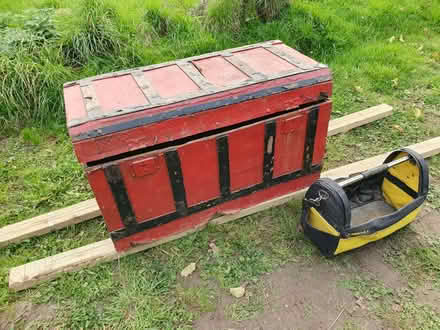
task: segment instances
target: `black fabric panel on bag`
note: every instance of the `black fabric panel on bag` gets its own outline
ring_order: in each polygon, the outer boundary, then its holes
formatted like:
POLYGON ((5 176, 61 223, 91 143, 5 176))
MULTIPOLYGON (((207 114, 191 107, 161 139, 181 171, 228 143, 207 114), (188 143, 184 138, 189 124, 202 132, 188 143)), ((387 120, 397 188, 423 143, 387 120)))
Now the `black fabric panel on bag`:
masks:
POLYGON ((328 256, 332 256, 336 250, 338 246, 340 238, 320 231, 312 227, 306 223, 304 227, 304 232, 310 239, 319 249, 324 255, 328 256))
POLYGON ((305 198, 306 203, 315 208, 327 222, 343 235, 345 235, 345 229, 350 227, 351 220, 350 203, 344 191, 339 185, 329 178, 321 178, 312 184, 306 193, 305 198), (314 203, 313 201, 318 201, 314 203))

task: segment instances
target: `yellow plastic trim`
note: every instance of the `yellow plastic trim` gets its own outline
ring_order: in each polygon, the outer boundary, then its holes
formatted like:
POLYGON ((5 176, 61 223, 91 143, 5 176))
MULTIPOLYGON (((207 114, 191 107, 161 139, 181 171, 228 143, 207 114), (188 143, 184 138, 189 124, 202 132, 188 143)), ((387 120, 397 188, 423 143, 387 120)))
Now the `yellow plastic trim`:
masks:
MULTIPOLYGON (((412 189, 417 192, 419 187, 420 170, 417 165, 410 162, 409 160, 405 162, 395 166, 388 170, 389 173, 403 182, 412 189)), ((394 207, 394 208, 399 209, 413 201, 413 198, 406 193, 398 187, 385 178, 383 182, 382 189, 384 198, 386 202, 394 207)), ((403 157, 407 155, 407 153, 403 152, 396 157, 396 159, 403 157)))
POLYGON ((310 210, 308 221, 309 225, 318 230, 329 234, 333 236, 339 237, 340 233, 336 231, 336 229, 327 222, 316 209, 312 207, 310 210))
MULTIPOLYGON (((399 179, 415 191, 418 192, 419 186, 420 170, 418 166, 410 161, 406 161, 402 163, 392 167, 387 171, 392 175, 399 179)), ((407 155, 407 153, 400 153, 396 159, 403 157, 407 155)))
POLYGON ((406 193, 406 192, 402 190, 397 186, 390 182, 388 179, 384 178, 383 185, 382 184, 383 195, 386 203, 387 203, 392 206, 396 209, 399 209, 403 207, 413 201, 413 198, 406 193))

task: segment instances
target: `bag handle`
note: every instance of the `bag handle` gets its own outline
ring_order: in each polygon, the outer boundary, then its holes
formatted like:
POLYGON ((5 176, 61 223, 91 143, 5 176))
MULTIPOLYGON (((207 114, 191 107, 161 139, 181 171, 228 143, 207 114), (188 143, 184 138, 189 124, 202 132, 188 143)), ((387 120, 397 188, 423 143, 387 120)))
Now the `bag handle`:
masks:
POLYGON ((392 167, 407 161, 411 159, 409 156, 405 156, 396 160, 394 160, 388 163, 385 163, 379 166, 361 173, 339 182, 338 183, 341 187, 345 187, 355 183, 374 176, 384 172, 391 168, 392 167))

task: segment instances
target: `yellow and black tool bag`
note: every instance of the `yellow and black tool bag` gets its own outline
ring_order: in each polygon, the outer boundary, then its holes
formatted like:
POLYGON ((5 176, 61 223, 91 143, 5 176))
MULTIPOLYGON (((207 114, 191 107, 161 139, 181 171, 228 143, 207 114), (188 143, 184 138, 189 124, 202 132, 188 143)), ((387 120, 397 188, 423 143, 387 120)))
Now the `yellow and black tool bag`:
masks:
POLYGON ((419 212, 427 196, 429 185, 429 172, 428 167, 423 157, 414 151, 405 148, 393 152, 387 157, 381 166, 348 177, 335 180, 324 178, 319 179, 310 186, 303 201, 303 207, 301 222, 305 234, 316 244, 323 254, 330 256, 354 249, 387 236, 413 221, 419 212))

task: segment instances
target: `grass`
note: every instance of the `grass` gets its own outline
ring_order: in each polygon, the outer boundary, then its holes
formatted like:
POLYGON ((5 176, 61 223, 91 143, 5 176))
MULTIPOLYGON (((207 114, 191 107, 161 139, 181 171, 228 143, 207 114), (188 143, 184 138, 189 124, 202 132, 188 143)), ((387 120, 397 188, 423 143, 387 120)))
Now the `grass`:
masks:
POLYGON ((225 312, 228 317, 232 320, 239 321, 247 320, 251 319, 264 310, 264 290, 261 285, 254 285, 246 286, 246 296, 238 301, 230 304, 225 308, 225 312))
MULTIPOLYGON (((394 106, 394 116, 328 139, 325 167, 330 168, 440 135, 440 25, 440 7, 436 1, 378 0, 345 2, 341 0, 296 0, 275 20, 263 24, 251 9, 246 12, 244 24, 229 12, 240 5, 237 1, 211 2, 203 12, 194 0, 140 1, 93 0, 74 2, 60 0, 0 1, 0 29, 8 29, 8 39, 0 39, 0 227, 12 223, 90 198, 92 194, 80 166, 75 157, 65 129, 61 89, 64 82, 106 72, 180 58, 271 39, 279 39, 316 59, 329 64, 334 74, 333 117, 338 117, 384 102, 394 106), (34 6, 38 11, 26 11, 34 6)), ((7 289, 7 274, 9 268, 106 238, 107 234, 101 218, 4 248, 0 252, 0 311, 7 311, 20 301, 58 305, 57 315, 48 328, 190 328, 198 317, 217 308, 221 296, 227 294, 229 288, 247 283, 252 296, 236 302, 223 311, 230 319, 241 320, 256 317, 265 307, 261 294, 262 277, 287 263, 306 264, 330 262, 345 270, 351 267, 353 256, 348 254, 331 260, 323 259, 313 245, 296 230, 301 205, 295 202, 219 227, 212 227, 183 239, 113 262, 92 267, 20 293, 10 293, 7 289), (189 262, 196 262, 200 283, 188 288, 177 275, 189 262), (209 243, 214 241, 220 251, 217 256, 210 252, 209 243)), ((440 322, 430 307, 416 302, 413 293, 401 296, 403 313, 392 312, 390 303, 399 293, 386 287, 380 281, 357 275, 342 284, 356 294, 371 298, 374 315, 388 322, 390 327, 415 328, 424 324, 434 329, 440 322)), ((406 278, 419 280, 410 282, 416 288, 425 282, 438 283, 440 264, 437 241, 411 243, 411 230, 403 230, 387 240, 383 248, 390 252, 385 259, 406 278)), ((440 156, 430 160, 432 179, 429 207, 439 209, 440 156)), ((345 328, 356 328, 349 321, 345 328)))
MULTIPOLYGON (((369 313, 382 320, 382 324, 387 327, 394 329, 437 329, 440 322, 438 315, 434 306, 417 301, 414 290, 410 288, 396 289, 387 288, 380 280, 373 280, 361 275, 350 280, 342 281, 340 285, 351 290, 359 303, 357 308, 360 308, 362 313, 369 313)), ((353 324, 347 323, 347 328, 350 329, 353 324)))

